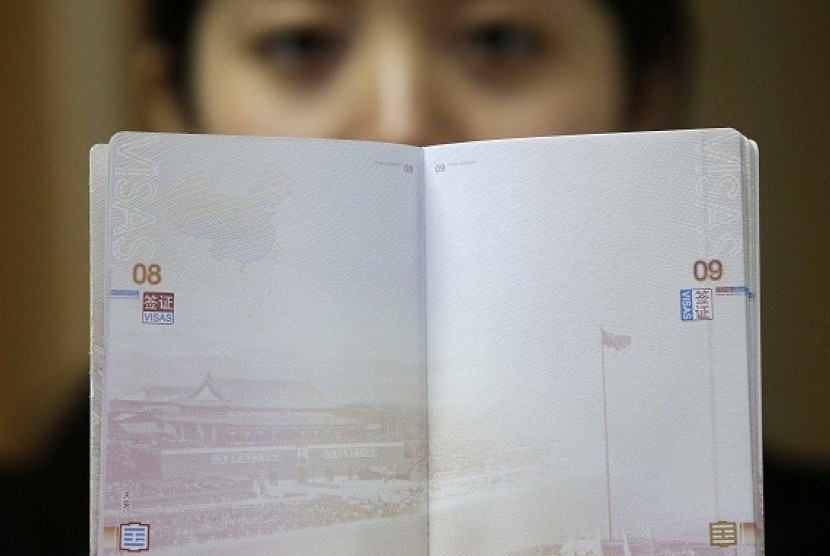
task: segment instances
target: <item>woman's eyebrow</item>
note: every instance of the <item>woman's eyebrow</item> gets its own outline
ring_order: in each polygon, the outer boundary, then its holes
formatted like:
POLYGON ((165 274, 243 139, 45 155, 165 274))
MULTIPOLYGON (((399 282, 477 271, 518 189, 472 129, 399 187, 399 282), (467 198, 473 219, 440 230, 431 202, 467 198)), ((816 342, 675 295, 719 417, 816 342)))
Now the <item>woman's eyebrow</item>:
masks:
POLYGON ((390 1, 388 0, 227 0, 223 8, 229 11, 228 15, 239 23, 254 24, 264 18, 271 18, 281 15, 288 17, 309 13, 308 10, 346 10, 353 9, 355 5, 369 1, 390 1))
MULTIPOLYGON (((265 7, 272 7, 273 5, 286 4, 316 4, 341 5, 353 5, 358 2, 355 0, 243 0, 243 4, 254 4, 265 7)), ((391 1, 389 0, 379 0, 382 1, 391 1)), ((365 3, 366 0, 360 0, 365 3)))

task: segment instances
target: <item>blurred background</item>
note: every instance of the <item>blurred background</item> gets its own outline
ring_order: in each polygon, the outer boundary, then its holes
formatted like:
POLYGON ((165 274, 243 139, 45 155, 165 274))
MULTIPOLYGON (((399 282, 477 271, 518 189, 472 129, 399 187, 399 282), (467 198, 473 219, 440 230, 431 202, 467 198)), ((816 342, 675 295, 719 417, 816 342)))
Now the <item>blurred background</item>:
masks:
MULTIPOLYGON (((141 30, 136 0, 40 0, 36 2, 6 1, 0 21, 0 47, 3 53, 0 87, 0 319, 0 469, 27 468, 55 442, 54 433, 69 410, 88 394, 80 387, 87 371, 88 329, 88 268, 87 163, 89 146, 106 141, 114 131, 141 128, 141 95, 132 74, 132 55, 141 30)), ((830 293, 824 289, 830 282, 830 180, 827 175, 830 124, 830 2, 823 0, 778 1, 774 0, 699 0, 691 2, 697 26, 698 62, 688 127, 734 127, 758 142, 761 151, 763 396, 765 450, 779 459, 822 473, 830 471, 830 293)))

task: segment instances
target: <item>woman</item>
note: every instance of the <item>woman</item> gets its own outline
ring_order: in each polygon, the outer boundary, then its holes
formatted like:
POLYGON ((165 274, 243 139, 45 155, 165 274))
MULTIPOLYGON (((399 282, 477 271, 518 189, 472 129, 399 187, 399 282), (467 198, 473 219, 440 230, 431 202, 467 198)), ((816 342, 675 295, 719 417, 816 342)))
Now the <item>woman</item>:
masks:
MULTIPOLYGON (((153 0, 148 7, 148 38, 141 50, 139 67, 147 95, 147 116, 149 129, 198 132, 335 137, 423 144, 504 137, 653 129, 675 126, 680 120, 687 74, 688 23, 683 2, 665 0, 209 0, 153 0)), ((10 512, 0 520, 0 554, 54 554, 56 537, 61 539, 60 552, 84 554, 88 536, 85 506, 88 467, 86 398, 41 471, 3 484, 10 512)))
POLYGON ((574 2, 565 0, 409 1, 360 0, 356 2, 317 0, 211 0, 180 2, 155 2, 151 14, 151 40, 143 55, 143 76, 148 86, 150 126, 155 129, 220 133, 332 137, 424 144, 507 137, 664 128, 676 123, 687 72, 685 11, 681 3, 661 0, 643 2, 600 0, 574 2))

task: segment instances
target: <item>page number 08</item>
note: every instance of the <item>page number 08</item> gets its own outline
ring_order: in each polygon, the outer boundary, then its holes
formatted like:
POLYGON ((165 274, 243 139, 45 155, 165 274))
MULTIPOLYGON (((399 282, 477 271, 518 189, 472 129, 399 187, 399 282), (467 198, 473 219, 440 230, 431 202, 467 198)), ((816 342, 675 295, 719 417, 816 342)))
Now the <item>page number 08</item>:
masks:
POLYGON ((152 285, 157 285, 161 283, 161 268, 159 264, 153 263, 146 265, 143 263, 136 263, 132 269, 132 280, 138 285, 143 285, 146 283, 152 285))
POLYGON ((696 260, 693 266, 693 274, 696 281, 702 282, 708 280, 716 281, 721 279, 724 271, 723 264, 720 259, 713 259, 709 261, 700 260, 696 260))

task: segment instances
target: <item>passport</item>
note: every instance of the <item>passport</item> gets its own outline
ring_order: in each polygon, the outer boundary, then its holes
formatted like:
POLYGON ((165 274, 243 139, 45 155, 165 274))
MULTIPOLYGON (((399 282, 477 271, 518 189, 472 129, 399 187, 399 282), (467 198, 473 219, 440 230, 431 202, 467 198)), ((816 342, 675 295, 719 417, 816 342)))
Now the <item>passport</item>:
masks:
POLYGON ((760 395, 760 283, 758 261, 758 157, 756 144, 732 129, 714 129, 499 140, 424 147, 326 139, 120 133, 90 154, 91 320, 91 552, 95 554, 718 554, 763 555, 760 395))

